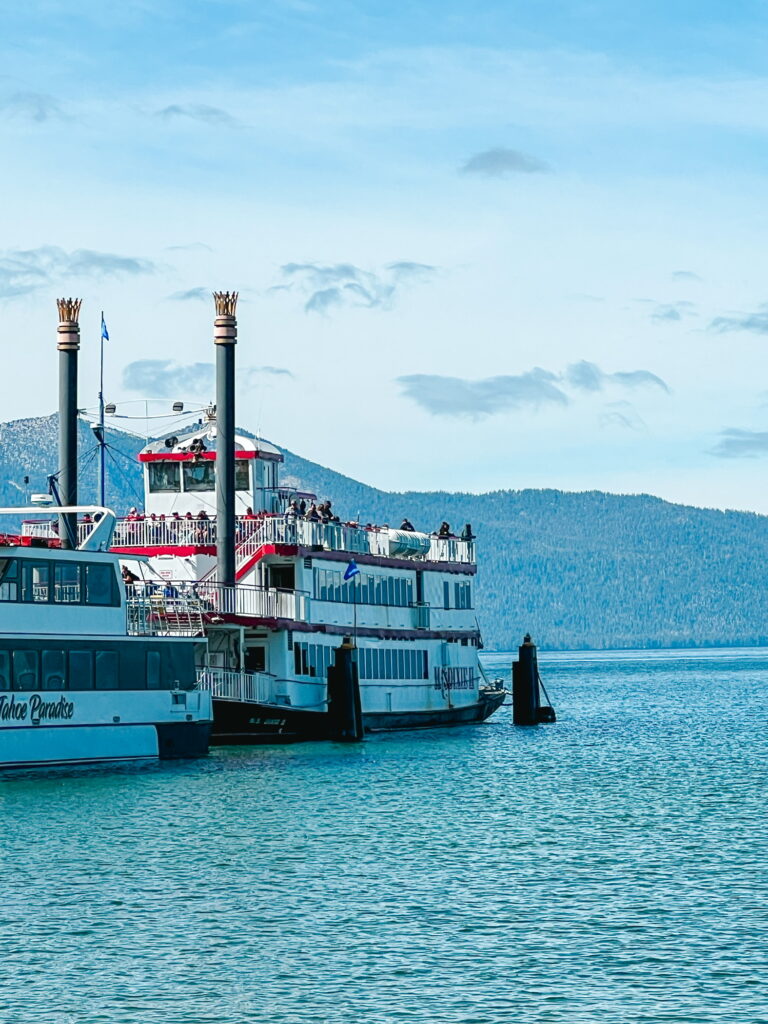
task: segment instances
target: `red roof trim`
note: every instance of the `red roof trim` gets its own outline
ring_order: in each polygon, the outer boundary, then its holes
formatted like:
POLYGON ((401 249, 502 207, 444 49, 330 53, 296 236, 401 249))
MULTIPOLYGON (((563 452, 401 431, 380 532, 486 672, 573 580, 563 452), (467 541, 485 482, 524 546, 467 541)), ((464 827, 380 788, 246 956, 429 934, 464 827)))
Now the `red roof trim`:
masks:
MULTIPOLYGON (((216 452, 205 451, 197 455, 191 453, 181 452, 175 453, 171 452, 165 453, 139 453, 138 458, 140 462, 155 462, 159 461, 172 462, 183 462, 201 460, 216 461, 216 452)), ((253 451, 235 451, 235 459, 255 459, 259 458, 275 460, 279 457, 266 455, 253 451)))

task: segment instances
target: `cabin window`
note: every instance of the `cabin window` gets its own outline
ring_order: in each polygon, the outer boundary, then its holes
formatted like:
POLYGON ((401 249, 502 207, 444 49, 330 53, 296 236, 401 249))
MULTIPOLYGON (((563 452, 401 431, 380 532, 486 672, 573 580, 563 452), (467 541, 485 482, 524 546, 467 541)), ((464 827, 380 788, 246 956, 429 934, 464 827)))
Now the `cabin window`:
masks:
POLYGON ((37 651, 27 650, 15 650, 13 654, 13 688, 18 691, 38 689, 38 667, 39 659, 37 651))
POLYGON ((148 473, 149 489, 151 493, 168 492, 180 492, 181 488, 180 479, 180 464, 176 462, 153 462, 148 464, 148 473))
POLYGON ((443 587, 444 609, 446 610, 450 609, 450 585, 448 581, 444 581, 443 587))
POLYGON ((0 651, 0 691, 9 691, 12 687, 10 656, 9 651, 0 651))
POLYGON ((215 490, 215 463, 210 460, 203 461, 187 462, 183 464, 184 480, 184 492, 207 492, 215 490))
POLYGON ((235 461, 235 489, 239 491, 248 491, 250 488, 250 483, 249 464, 247 460, 240 459, 235 461))
POLYGON ((42 651, 42 690, 61 690, 65 688, 65 655, 64 651, 59 650, 55 651, 42 651))
POLYGON ((38 603, 48 603, 50 596, 51 563, 45 562, 39 562, 25 561, 22 568, 23 578, 23 601, 38 603))
POLYGON ((18 564, 16 559, 0 558, 0 601, 12 601, 14 602, 18 600, 18 564))
POLYGON ((161 657, 159 651, 149 651, 146 655, 146 672, 147 688, 152 689, 161 689, 161 657))
POLYGON ((58 603, 81 603, 81 566, 77 563, 60 563, 54 565, 54 600, 58 603))
POLYGON ((112 690, 118 688, 118 654, 113 651, 100 651, 95 654, 95 685, 97 689, 107 689, 112 690))
POLYGON ((113 566, 109 564, 91 563, 84 566, 86 574, 86 602, 90 605, 109 606, 114 604, 114 586, 115 580, 113 566))
POLYGON ((91 651, 83 651, 70 651, 69 656, 69 675, 70 689, 77 690, 89 690, 94 688, 93 656, 91 651))

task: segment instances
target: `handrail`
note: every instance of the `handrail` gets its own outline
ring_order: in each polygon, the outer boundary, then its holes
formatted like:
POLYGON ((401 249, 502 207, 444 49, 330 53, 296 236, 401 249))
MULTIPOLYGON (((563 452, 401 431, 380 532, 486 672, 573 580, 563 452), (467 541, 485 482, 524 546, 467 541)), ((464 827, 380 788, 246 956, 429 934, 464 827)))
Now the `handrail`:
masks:
MULTIPOLYGON (((430 535, 428 551, 415 544, 413 551, 404 551, 401 540, 394 542, 389 533, 395 532, 400 539, 409 535, 403 531, 390 531, 388 527, 364 527, 340 523, 312 521, 287 515, 269 515, 259 518, 238 517, 236 529, 236 567, 241 571, 264 544, 284 544, 351 553, 405 558, 411 561, 432 561, 471 564, 475 562, 475 541, 430 535)), ((117 521, 112 545, 117 548, 188 547, 216 547, 216 524, 214 519, 141 519, 125 518, 117 521)), ((56 536, 51 522, 27 522, 22 524, 22 535, 52 538, 56 536)), ((80 522, 77 527, 81 544, 93 529, 93 524, 80 522)), ((215 571, 209 578, 215 581, 215 571)))
POLYGON ((230 586, 207 580, 195 582, 184 580, 166 580, 133 584, 135 588, 145 589, 151 596, 163 595, 166 600, 187 600, 196 602, 201 614, 234 615, 246 617, 308 621, 310 612, 310 596, 306 591, 290 590, 244 585, 230 586))

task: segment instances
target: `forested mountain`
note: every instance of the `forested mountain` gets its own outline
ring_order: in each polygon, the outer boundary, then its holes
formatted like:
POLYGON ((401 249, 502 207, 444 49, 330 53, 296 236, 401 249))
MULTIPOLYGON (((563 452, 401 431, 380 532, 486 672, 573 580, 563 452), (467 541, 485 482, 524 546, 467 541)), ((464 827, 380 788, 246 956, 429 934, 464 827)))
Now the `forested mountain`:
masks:
MULTIPOLYGON (((418 529, 433 531, 445 518, 457 532, 468 521, 477 535, 479 568, 474 606, 489 649, 507 649, 519 643, 524 632, 530 631, 543 648, 596 648, 768 644, 768 517, 742 512, 725 512, 675 505, 647 495, 621 496, 597 492, 569 493, 553 490, 498 491, 484 494, 429 492, 388 493, 368 486, 286 451, 283 477, 332 501, 339 515, 396 526, 406 514, 418 529)), ((56 416, 16 421, 0 426, 0 500, 9 506, 23 500, 23 476, 30 476, 30 491, 46 491, 46 474, 56 469, 56 416)), ((108 501, 120 512, 141 501, 141 474, 134 457, 145 442, 112 430, 109 437, 116 450, 108 461, 108 501)), ((81 424, 82 500, 95 497, 96 472, 90 428, 81 424)))

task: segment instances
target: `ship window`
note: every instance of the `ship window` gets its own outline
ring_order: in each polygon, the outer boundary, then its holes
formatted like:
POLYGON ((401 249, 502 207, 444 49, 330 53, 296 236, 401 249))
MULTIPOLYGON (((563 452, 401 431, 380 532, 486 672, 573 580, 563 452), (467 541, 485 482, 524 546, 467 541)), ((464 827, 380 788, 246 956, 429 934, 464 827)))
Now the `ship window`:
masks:
POLYGON ((156 651, 149 651, 146 655, 146 684, 148 689, 158 689, 162 688, 161 677, 161 660, 160 653, 156 651))
POLYGON ((58 603, 80 603, 81 595, 80 565, 76 563, 65 563, 54 565, 54 600, 58 603))
POLYGON ((148 465, 148 471, 149 489, 151 493, 166 492, 177 492, 181 491, 180 478, 180 464, 176 462, 161 462, 153 462, 148 465))
POLYGON ((444 581, 444 609, 446 610, 450 609, 450 585, 448 581, 444 581))
POLYGON ((95 654, 95 685, 97 689, 108 690, 118 689, 118 656, 116 652, 112 651, 100 651, 95 654))
POLYGON ((50 595, 50 563, 44 562, 24 562, 23 567, 23 600, 36 603, 47 603, 50 595))
POLYGON ((235 489, 241 491, 248 491, 250 488, 249 462, 245 460, 240 459, 235 461, 235 489))
POLYGON ((189 492, 213 491, 215 487, 215 465, 214 461, 189 462, 184 463, 184 491, 189 492))
POLYGON ((77 690, 93 689, 94 684, 93 673, 93 662, 92 651, 70 651, 69 656, 69 677, 70 689, 77 690))
POLYGON ((0 691, 7 691, 11 689, 11 676, 10 655, 8 651, 0 651, 0 691))
POLYGON ((84 566, 86 573, 86 602, 90 605, 110 606, 114 604, 114 571, 111 564, 90 563, 84 566))
POLYGON ((38 652, 30 650, 15 650, 13 654, 13 688, 18 691, 25 690, 36 690, 38 686, 38 652))
POLYGON ((0 558, 0 601, 18 601, 18 565, 16 559, 0 558))
POLYGON ((42 651, 42 690, 60 690, 65 688, 65 651, 57 650, 55 651, 42 651))

